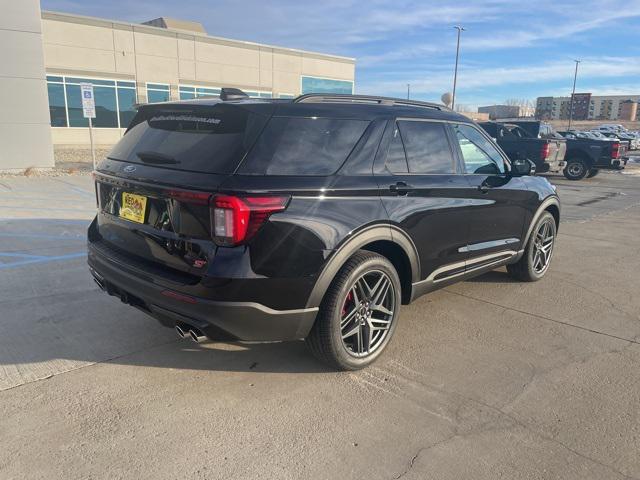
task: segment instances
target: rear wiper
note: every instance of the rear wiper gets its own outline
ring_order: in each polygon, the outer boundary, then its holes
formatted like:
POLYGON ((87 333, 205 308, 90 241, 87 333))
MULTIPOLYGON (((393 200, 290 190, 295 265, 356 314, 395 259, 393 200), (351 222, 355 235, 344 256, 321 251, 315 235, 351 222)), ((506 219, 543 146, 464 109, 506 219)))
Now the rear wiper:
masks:
POLYGON ((147 151, 136 152, 137 157, 143 162, 147 163, 164 164, 178 164, 181 162, 172 157, 157 152, 147 151))

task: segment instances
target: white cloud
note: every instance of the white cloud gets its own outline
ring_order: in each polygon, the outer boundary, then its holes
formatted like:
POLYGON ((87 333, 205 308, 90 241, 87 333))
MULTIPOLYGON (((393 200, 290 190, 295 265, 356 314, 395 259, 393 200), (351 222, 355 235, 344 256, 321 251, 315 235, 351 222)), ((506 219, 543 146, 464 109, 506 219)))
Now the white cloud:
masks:
MULTIPOLYGON (((499 50, 528 47, 543 44, 552 45, 560 39, 576 36, 607 25, 613 25, 618 21, 640 16, 640 0, 635 0, 624 4, 595 0, 573 5, 563 2, 560 10, 557 3, 537 2, 526 3, 522 5, 510 5, 503 10, 500 21, 505 27, 497 26, 492 29, 483 28, 480 33, 475 33, 472 26, 463 35, 461 43, 465 52, 474 52, 490 50, 499 50), (538 20, 542 11, 542 21, 538 20)), ((450 35, 447 39, 439 38, 437 42, 423 43, 410 43, 397 45, 392 49, 373 55, 359 58, 359 65, 364 66, 382 66, 408 60, 421 58, 436 53, 452 52, 455 47, 454 36, 450 35)))
MULTIPOLYGON (((511 85, 533 84, 561 80, 566 80, 569 90, 574 68, 573 62, 568 58, 563 61, 556 60, 535 65, 520 67, 483 67, 467 68, 464 64, 460 67, 458 75, 458 89, 470 90, 511 85)), ((586 79, 597 79, 636 76, 640 76, 640 57, 599 57, 595 58, 584 58, 580 65, 579 74, 581 89, 586 79)), ((412 91, 418 94, 439 94, 451 89, 452 81, 452 72, 443 70, 430 73, 427 78, 414 77, 408 80, 403 80, 402 84, 410 83, 412 91)), ((387 80, 381 81, 368 81, 364 80, 357 85, 359 91, 373 94, 399 90, 400 81, 387 80)), ((635 88, 640 91, 640 82, 635 88)))

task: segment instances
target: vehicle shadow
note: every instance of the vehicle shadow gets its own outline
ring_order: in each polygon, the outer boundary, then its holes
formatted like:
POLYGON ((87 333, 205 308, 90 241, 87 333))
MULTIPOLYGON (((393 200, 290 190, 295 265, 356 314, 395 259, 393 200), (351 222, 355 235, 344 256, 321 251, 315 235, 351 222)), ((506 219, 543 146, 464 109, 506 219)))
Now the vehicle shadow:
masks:
POLYGON ((497 284, 518 283, 518 281, 510 276, 506 271, 507 270, 503 268, 499 270, 494 270, 486 273, 477 277, 466 280, 466 282, 475 283, 492 283, 497 284))
POLYGON ((105 294, 93 282, 86 263, 86 222, 52 219, 12 219, 0 223, 0 253, 6 252, 0 263, 0 390, 93 363, 108 362, 115 364, 186 370, 270 373, 320 373, 331 371, 312 356, 302 341, 259 343, 227 343, 208 341, 198 344, 186 339, 180 339, 173 329, 164 327, 147 315, 105 294))
POLYGON ((108 361, 124 365, 190 370, 266 373, 325 373, 333 370, 315 359, 307 349, 303 341, 283 342, 254 342, 250 343, 240 342, 217 342, 213 340, 207 340, 199 344, 183 339, 179 339, 108 361))

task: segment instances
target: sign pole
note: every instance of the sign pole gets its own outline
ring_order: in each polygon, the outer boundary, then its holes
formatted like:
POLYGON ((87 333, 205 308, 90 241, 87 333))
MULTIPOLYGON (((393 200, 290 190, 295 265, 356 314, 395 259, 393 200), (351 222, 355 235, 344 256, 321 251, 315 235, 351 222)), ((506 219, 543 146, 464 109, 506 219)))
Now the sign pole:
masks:
POLYGON ((93 168, 95 171, 96 165, 96 158, 93 135, 92 124, 92 119, 96 117, 95 100, 93 88, 93 85, 89 83, 80 83, 81 93, 81 97, 83 109, 83 116, 88 119, 89 125, 89 131, 93 168))
POLYGON ((89 117, 89 132, 90 140, 91 152, 93 167, 94 171, 96 168, 96 157, 94 145, 93 131, 92 128, 92 117, 89 117))

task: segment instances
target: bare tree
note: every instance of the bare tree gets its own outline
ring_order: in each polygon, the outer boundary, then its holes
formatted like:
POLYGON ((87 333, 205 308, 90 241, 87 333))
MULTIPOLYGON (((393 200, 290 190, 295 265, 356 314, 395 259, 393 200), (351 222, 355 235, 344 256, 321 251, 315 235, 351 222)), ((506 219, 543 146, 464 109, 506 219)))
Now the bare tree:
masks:
POLYGON ((520 107, 520 116, 533 116, 535 112, 535 103, 532 99, 519 98, 521 99, 515 98, 509 98, 504 101, 504 104, 510 106, 515 106, 520 107))

